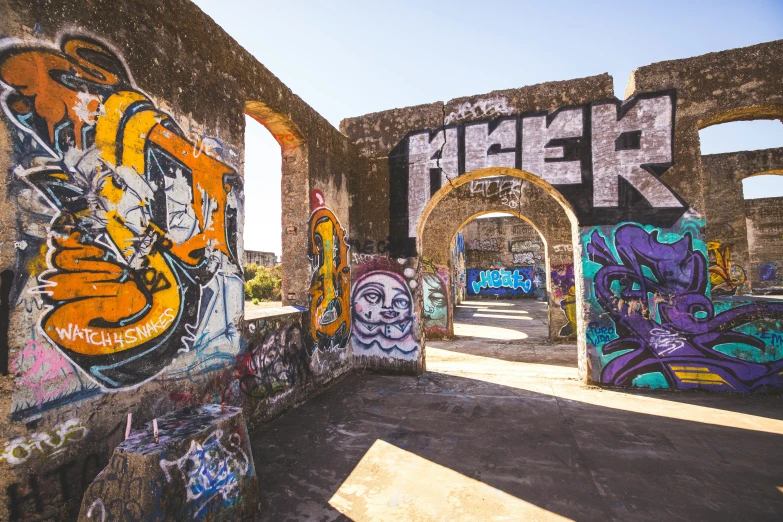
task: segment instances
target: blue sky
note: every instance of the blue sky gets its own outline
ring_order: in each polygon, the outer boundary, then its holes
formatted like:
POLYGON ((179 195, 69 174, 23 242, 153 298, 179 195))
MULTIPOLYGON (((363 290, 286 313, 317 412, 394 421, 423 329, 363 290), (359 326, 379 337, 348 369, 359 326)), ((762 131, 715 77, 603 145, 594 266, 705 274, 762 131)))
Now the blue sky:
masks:
MULTIPOLYGON (((196 0, 197 4, 272 72, 335 126, 345 117, 554 80, 563 80, 607 72, 614 77, 616 94, 621 98, 632 69, 654 62, 686 57, 783 38, 783 1, 608 2, 563 0, 558 2, 488 1, 412 1, 376 2, 361 1, 281 2, 226 0, 196 0)), ((280 196, 270 188, 279 186, 280 152, 263 128, 248 126, 246 166, 246 248, 280 252, 280 196)), ((783 125, 778 121, 728 124, 701 131, 703 154, 783 146, 783 125)), ((774 188, 772 183, 762 183, 759 192, 768 196, 774 188)))

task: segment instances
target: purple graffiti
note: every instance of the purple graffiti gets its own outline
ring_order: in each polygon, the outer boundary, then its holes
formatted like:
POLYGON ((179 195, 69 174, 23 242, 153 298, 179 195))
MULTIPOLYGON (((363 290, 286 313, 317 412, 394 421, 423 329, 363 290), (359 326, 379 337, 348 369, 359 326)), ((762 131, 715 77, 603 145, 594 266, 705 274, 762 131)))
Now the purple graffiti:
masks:
POLYGON ((783 385, 783 360, 766 363, 756 363, 735 358, 715 350, 715 346, 726 343, 742 344, 764 351, 765 343, 759 339, 733 329, 760 319, 783 319, 783 303, 769 302, 753 302, 715 314, 712 301, 706 296, 708 277, 707 260, 703 253, 693 249, 690 233, 670 244, 659 242, 657 231, 648 232, 639 226, 628 224, 615 229, 616 259, 602 235, 594 231, 587 246, 588 258, 602 266, 594 276, 594 288, 597 302, 613 319, 619 337, 603 346, 603 355, 622 353, 604 366, 601 377, 603 383, 629 387, 636 376, 659 371, 672 387, 684 389, 702 387, 731 391, 753 391, 783 385), (652 306, 648 305, 648 294, 652 294, 652 306))

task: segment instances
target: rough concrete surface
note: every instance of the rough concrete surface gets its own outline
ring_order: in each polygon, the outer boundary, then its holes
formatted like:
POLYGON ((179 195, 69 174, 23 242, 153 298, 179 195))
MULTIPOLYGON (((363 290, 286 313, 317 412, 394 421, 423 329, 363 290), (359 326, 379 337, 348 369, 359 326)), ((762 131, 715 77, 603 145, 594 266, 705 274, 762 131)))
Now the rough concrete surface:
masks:
POLYGON ((492 343, 479 339, 428 344, 428 371, 417 378, 357 374, 276 421, 251 438, 261 482, 262 510, 258 520, 450 521, 461 520, 780 520, 783 509, 783 454, 780 450, 783 421, 780 397, 679 393, 621 392, 585 386, 577 380, 576 347, 492 343))

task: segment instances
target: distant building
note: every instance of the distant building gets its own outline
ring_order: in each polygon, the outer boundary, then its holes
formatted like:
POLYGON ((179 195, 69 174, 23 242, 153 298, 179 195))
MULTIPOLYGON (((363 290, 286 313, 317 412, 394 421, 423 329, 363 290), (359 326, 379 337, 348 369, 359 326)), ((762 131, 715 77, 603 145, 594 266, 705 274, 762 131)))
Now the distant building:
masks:
POLYGON ((265 252, 250 250, 244 250, 244 264, 256 264, 260 266, 270 267, 274 267, 278 262, 276 254, 271 252, 265 252))

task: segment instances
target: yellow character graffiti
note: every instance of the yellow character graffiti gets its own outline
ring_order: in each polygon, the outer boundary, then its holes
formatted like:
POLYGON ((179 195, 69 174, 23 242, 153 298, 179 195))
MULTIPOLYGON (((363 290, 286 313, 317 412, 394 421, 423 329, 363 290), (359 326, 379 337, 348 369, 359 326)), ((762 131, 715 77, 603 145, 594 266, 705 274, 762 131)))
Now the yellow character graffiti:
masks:
POLYGON ((345 233, 333 213, 324 207, 313 211, 310 221, 310 255, 312 266, 312 275, 310 289, 310 333, 318 348, 324 350, 345 346, 349 337, 351 325, 350 306, 350 269, 348 263, 347 246, 345 242, 345 233))

